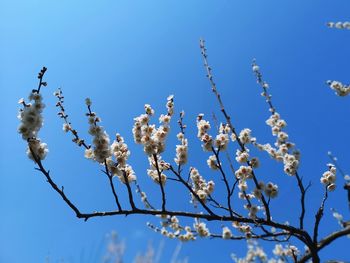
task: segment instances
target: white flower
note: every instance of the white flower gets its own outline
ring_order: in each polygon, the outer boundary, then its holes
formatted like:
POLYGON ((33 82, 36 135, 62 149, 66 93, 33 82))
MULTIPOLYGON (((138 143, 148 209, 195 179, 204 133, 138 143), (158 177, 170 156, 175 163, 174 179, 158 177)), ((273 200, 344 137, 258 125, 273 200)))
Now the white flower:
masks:
POLYGON ((93 159, 94 157, 93 151, 92 148, 89 148, 85 150, 85 158, 89 159, 93 159))
POLYGON ((71 130, 71 128, 69 124, 65 123, 63 124, 63 128, 62 128, 64 132, 69 132, 67 131, 71 130))
POLYGON ((212 151, 213 144, 213 140, 211 136, 209 134, 205 133, 201 138, 202 143, 203 141, 202 147, 204 151, 212 151))
POLYGON ((167 98, 167 103, 166 105, 169 117, 170 116, 172 116, 174 112, 174 95, 169 95, 167 98))
POLYGON ((146 104, 144 106, 146 114, 151 116, 154 115, 154 111, 151 106, 152 105, 146 104))
POLYGON ((328 191, 334 191, 336 187, 335 180, 336 182, 336 167, 332 164, 331 163, 328 167, 329 170, 323 173, 322 177, 320 178, 320 182, 326 186, 327 186, 328 191))
POLYGON ((252 178, 252 172, 253 172, 251 167, 249 166, 240 166, 240 168, 235 172, 236 178, 241 179, 247 179, 252 178))
POLYGON ((197 222, 193 225, 197 232, 199 236, 204 237, 210 236, 210 234, 209 230, 206 225, 205 223, 201 222, 197 222))
POLYGON ((197 133, 198 138, 201 138, 204 134, 208 133, 207 132, 211 127, 209 122, 204 120, 204 119, 199 120, 201 121, 197 121, 198 135, 197 133))
POLYGON ((238 150, 237 148, 236 155, 236 161, 240 163, 244 163, 248 161, 249 155, 248 151, 249 153, 249 150, 248 149, 244 151, 238 150))
POLYGON ((336 184, 332 183, 333 184, 329 184, 327 187, 327 190, 330 191, 334 191, 336 188, 336 184))
POLYGON ((167 115, 160 114, 162 115, 159 117, 159 122, 165 124, 169 124, 171 119, 171 116, 167 115))
POLYGON ((176 158, 174 159, 177 165, 182 165, 187 163, 188 153, 188 144, 187 139, 184 138, 184 136, 178 136, 181 143, 180 145, 176 145, 176 158))
POLYGON ((251 130, 247 128, 245 129, 244 129, 240 132, 239 137, 240 141, 244 144, 250 143, 251 141, 251 130))
POLYGON ((228 134, 225 134, 221 133, 217 135, 215 141, 215 145, 216 147, 222 149, 220 150, 225 150, 227 146, 229 141, 229 137, 228 134))
POLYGON ((230 239, 232 237, 232 233, 231 230, 227 227, 223 227, 222 232, 222 238, 225 239, 230 239))
POLYGON ((129 184, 130 183, 134 181, 136 181, 136 176, 134 171, 131 166, 127 164, 123 167, 119 169, 119 173, 117 175, 121 182, 125 184, 127 179, 129 184))
POLYGON ((150 177, 155 183, 159 184, 161 182, 162 185, 165 185, 167 178, 167 176, 163 173, 161 173, 160 177, 158 173, 157 170, 152 169, 148 169, 147 172, 150 177))
POLYGON ((126 164, 126 162, 129 156, 130 156, 130 152, 127 145, 124 141, 123 137, 119 134, 117 132, 116 137, 116 141, 115 139, 111 146, 111 151, 115 158, 120 168, 123 168, 126 164))
POLYGON ((40 160, 44 160, 47 155, 48 151, 47 144, 40 141, 40 139, 33 139, 28 142, 27 154, 30 159, 34 161, 36 161, 36 159, 40 160), (34 153, 34 157, 33 155, 34 153))
POLYGON ((327 81, 327 84, 331 87, 329 88, 333 89, 338 96, 345 96, 349 94, 350 92, 350 87, 349 85, 345 85, 338 81, 327 81))
POLYGON ((211 155, 211 157, 210 155, 207 161, 207 163, 209 167, 210 168, 214 170, 217 170, 218 168, 217 160, 215 155, 211 155))
POLYGON ((265 187, 264 191, 267 196, 271 198, 273 198, 277 197, 278 193, 278 187, 277 185, 270 182, 266 184, 265 187))
POLYGON ((254 64, 252 68, 252 69, 254 72, 258 72, 260 69, 258 65, 254 64))
POLYGON ((248 186, 245 180, 240 180, 238 186, 238 187, 242 192, 247 190, 248 188, 248 186))
POLYGON ((295 156, 296 155, 290 154, 285 154, 283 159, 284 165, 284 172, 291 176, 294 176, 296 174, 299 164, 299 162, 295 156))

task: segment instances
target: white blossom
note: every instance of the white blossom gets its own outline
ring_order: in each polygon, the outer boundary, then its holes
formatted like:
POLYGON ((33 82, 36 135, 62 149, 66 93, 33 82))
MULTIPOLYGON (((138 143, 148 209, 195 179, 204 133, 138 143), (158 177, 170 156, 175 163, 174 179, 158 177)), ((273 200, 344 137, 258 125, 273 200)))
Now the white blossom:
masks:
POLYGON ((210 234, 209 230, 204 222, 200 222, 196 221, 194 224, 194 228, 195 228, 199 236, 203 237, 207 237, 211 235, 210 234))
POLYGON ((350 92, 350 86, 348 85, 346 85, 338 81, 330 81, 330 80, 326 82, 332 90, 334 90, 336 95, 341 96, 345 96, 349 94, 350 92))
POLYGON ((274 183, 270 182, 265 185, 264 191, 266 195, 267 196, 271 198, 273 198, 277 197, 278 193, 278 188, 277 184, 272 184, 274 183))
POLYGON ((207 161, 207 163, 209 167, 210 168, 214 170, 217 170, 218 169, 218 165, 217 160, 215 155, 211 155, 211 157, 210 155, 207 161))
POLYGON ((221 133, 217 135, 215 139, 215 146, 220 149, 223 150, 225 150, 227 147, 229 141, 229 137, 228 134, 222 133, 221 133))
POLYGON ((240 132, 239 137, 240 141, 244 144, 250 143, 251 141, 251 130, 247 128, 245 129, 244 129, 240 132))
POLYGON ((27 154, 30 159, 34 161, 36 161, 36 158, 40 160, 44 160, 47 155, 48 151, 47 144, 40 141, 40 139, 30 139, 28 143, 27 154), (34 152, 34 156, 33 155, 34 152), (35 156, 35 158, 33 157, 35 156))
POLYGON ((225 227, 227 226, 223 227, 222 232, 222 238, 225 239, 231 239, 232 235, 232 234, 231 230, 227 227, 225 227))
POLYGON ((252 178, 252 174, 253 172, 251 167, 249 166, 240 166, 240 168, 235 172, 236 178, 241 179, 248 179, 252 178))

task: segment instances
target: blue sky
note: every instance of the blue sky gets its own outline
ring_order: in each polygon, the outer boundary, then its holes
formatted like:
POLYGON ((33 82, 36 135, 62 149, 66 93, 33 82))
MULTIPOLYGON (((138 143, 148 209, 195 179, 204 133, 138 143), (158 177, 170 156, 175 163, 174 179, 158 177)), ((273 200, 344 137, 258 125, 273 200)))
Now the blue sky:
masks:
MULTIPOLYGON (((79 262, 82 252, 94 248, 108 231, 115 230, 127 241, 127 261, 138 251, 146 249, 149 239, 158 244, 161 237, 145 227, 147 220, 157 224, 157 219, 138 216, 91 219, 87 223, 77 219, 72 212, 49 186, 25 155, 25 143, 17 133, 17 101, 37 85, 36 75, 42 66, 48 67, 46 79, 50 85, 43 90, 46 106, 45 123, 40 136, 49 146, 50 153, 44 163, 57 183, 65 186, 66 192, 83 211, 109 210, 114 208, 107 180, 96 165, 84 159, 83 152, 70 142, 70 137, 63 133, 61 120, 56 117, 54 90, 61 85, 65 96, 65 103, 73 124, 83 136, 87 137, 87 122, 85 117, 84 98, 91 97, 95 111, 102 117, 103 125, 111 136, 117 131, 123 135, 132 152, 130 162, 134 167, 140 182, 156 203, 159 199, 158 190, 150 181, 146 173, 147 159, 141 148, 133 143, 131 131, 134 117, 142 113, 144 103, 150 103, 159 115, 165 111, 164 105, 169 94, 175 94, 175 106, 178 111, 185 109, 190 145, 190 165, 198 167, 207 178, 215 179, 218 175, 209 171, 205 162, 207 154, 202 152, 195 136, 195 118, 198 113, 219 114, 218 106, 207 82, 198 43, 201 36, 206 39, 210 63, 225 104, 237 129, 249 127, 261 142, 274 142, 269 129, 264 123, 268 116, 267 108, 251 71, 251 60, 256 58, 271 89, 275 105, 288 124, 288 132, 302 154, 300 173, 306 182, 313 181, 307 197, 309 203, 306 224, 310 228, 322 196, 322 189, 319 179, 328 162, 327 151, 335 152, 344 170, 350 170, 347 160, 349 155, 350 103, 349 98, 339 98, 324 84, 327 79, 335 79, 344 82, 350 81, 348 64, 350 31, 329 29, 324 25, 329 21, 348 21, 350 4, 346 0, 332 1, 277 1, 196 0, 192 1, 31 1, 1 0, 0 5, 0 85, 3 96, 2 104, 4 123, 0 132, 3 144, 0 161, 1 176, 0 189, 1 218, 0 223, 0 262, 43 262, 48 254, 55 260, 62 258, 69 262, 79 262)), ((297 222, 298 207, 296 182, 283 174, 282 167, 260 153, 263 164, 256 173, 263 179, 268 178, 278 183, 281 190, 280 198, 271 204, 276 216, 281 221, 297 222)), ((245 248, 244 243, 215 240, 200 240, 184 244, 181 255, 188 256, 191 262, 228 262, 231 251, 241 255, 245 248)), ((350 260, 349 254, 340 247, 350 246, 349 239, 341 239, 321 253, 322 260, 333 258, 350 260)), ((343 181, 339 177, 337 192, 331 193, 326 211, 333 207, 349 216, 342 187, 343 181)), ((178 129, 174 120, 165 157, 171 160, 174 156, 175 135, 178 129)), ((174 196, 177 191, 169 186, 169 203, 184 209, 188 206, 186 197, 175 200, 174 196)), ((337 224, 327 213, 322 223, 324 235, 336 229, 337 224)), ((165 246, 165 254, 170 255, 177 242, 169 239, 165 246)), ((212 228, 220 232, 220 225, 212 228)))

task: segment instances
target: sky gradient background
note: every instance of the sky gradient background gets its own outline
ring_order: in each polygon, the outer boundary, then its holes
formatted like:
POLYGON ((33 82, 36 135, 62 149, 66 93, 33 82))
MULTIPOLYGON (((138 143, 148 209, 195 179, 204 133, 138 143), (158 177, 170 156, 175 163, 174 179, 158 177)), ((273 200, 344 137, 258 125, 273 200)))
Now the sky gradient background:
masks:
MULTIPOLYGON (((135 253, 146 249, 148 241, 158 244, 162 237, 145 227, 147 220, 157 224, 157 219, 140 216, 97 218, 85 222, 76 218, 73 213, 44 180, 43 176, 34 170, 34 165, 25 155, 26 144, 17 133, 17 101, 37 86, 37 73, 43 65, 48 68, 46 79, 49 86, 42 91, 47 108, 44 114, 45 122, 39 137, 48 144, 50 152, 44 163, 58 185, 64 185, 66 193, 82 211, 107 210, 114 209, 113 198, 109 190, 107 181, 96 164, 84 159, 82 151, 70 142, 70 136, 63 133, 61 120, 56 117, 54 90, 61 85, 65 96, 65 105, 73 124, 83 137, 88 138, 84 102, 85 96, 93 100, 93 109, 101 116, 103 125, 112 138, 115 132, 122 133, 131 150, 130 164, 134 167, 140 183, 154 202, 159 203, 159 190, 149 179, 146 173, 148 162, 140 147, 133 143, 131 130, 134 118, 143 112, 143 105, 148 102, 155 108, 157 116, 165 111, 166 96, 174 93, 176 111, 185 110, 190 146, 190 165, 197 167, 208 180, 218 178, 217 174, 209 171, 205 161, 209 154, 201 151, 196 135, 195 119, 198 113, 219 114, 218 106, 207 81, 199 48, 199 37, 206 39, 210 63, 220 92, 237 129, 251 128, 260 142, 274 142, 265 121, 269 115, 251 70, 251 60, 256 58, 266 80, 270 83, 274 104, 288 124, 287 132, 303 154, 299 172, 306 182, 312 181, 312 187, 307 195, 308 208, 305 225, 310 228, 322 196, 322 187, 318 180, 328 164, 327 150, 337 155, 344 170, 349 171, 350 98, 338 98, 324 83, 329 79, 349 82, 350 31, 326 28, 327 21, 349 21, 350 3, 346 0, 333 1, 274 0, 268 1, 204 0, 182 1, 36 1, 1 0, 0 5, 0 84, 2 95, 3 126, 0 130, 2 145, 0 164, 0 263, 43 262, 49 254, 55 263, 60 259, 70 262, 93 262, 81 257, 95 250, 106 233, 115 230, 127 243, 126 262, 130 262, 135 253)), ((272 208, 278 221, 297 223, 299 210, 298 191, 293 179, 283 174, 282 165, 271 160, 261 152, 262 166, 257 172, 259 178, 279 183, 280 197, 272 202, 272 208)), ((191 262, 228 262, 231 251, 243 256, 246 243, 204 239, 184 244, 180 256, 188 256, 191 262)), ((336 221, 329 215, 330 206, 337 209, 349 218, 342 179, 338 177, 338 190, 330 195, 325 217, 321 224, 321 236, 338 228, 336 221)), ((341 248, 350 245, 349 239, 342 238, 321 253, 322 260, 333 259, 350 260, 349 252, 341 248)), ((189 207, 187 194, 168 184, 169 203, 180 210, 189 207)), ((177 125, 174 119, 165 158, 174 159, 177 125)), ((168 240, 165 244, 164 259, 168 258, 177 244, 177 240, 168 240)), ((116 179, 116 186, 122 192, 124 203, 128 200, 116 179)), ((212 228, 213 232, 220 232, 221 225, 212 228)))

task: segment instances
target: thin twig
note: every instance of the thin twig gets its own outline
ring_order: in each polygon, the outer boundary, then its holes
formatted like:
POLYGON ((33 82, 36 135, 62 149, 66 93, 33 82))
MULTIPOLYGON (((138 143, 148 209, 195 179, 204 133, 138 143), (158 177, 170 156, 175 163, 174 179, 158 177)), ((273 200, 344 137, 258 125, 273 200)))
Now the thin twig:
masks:
POLYGON ((104 163, 105 167, 105 173, 107 176, 109 180, 110 186, 112 190, 113 195, 115 199, 115 201, 117 205, 119 210, 122 210, 122 208, 120 204, 119 200, 114 187, 113 181, 113 177, 114 176, 110 175, 109 171, 106 160, 104 163))
POLYGON ((323 216, 324 206, 326 201, 328 197, 328 189, 326 185, 324 196, 322 200, 321 204, 315 216, 314 233, 313 237, 313 241, 316 245, 317 243, 318 234, 319 226, 320 222, 323 216))
POLYGON ((220 150, 220 148, 216 151, 213 146, 212 149, 212 151, 214 154, 216 158, 217 162, 217 166, 220 171, 223 180, 226 187, 227 195, 227 203, 230 215, 232 216, 233 215, 233 211, 231 205, 231 192, 229 184, 225 173, 221 164, 219 156, 220 150))
POLYGON ((158 163, 158 159, 156 154, 153 154, 153 156, 155 164, 156 169, 158 174, 158 178, 161 191, 162 199, 162 210, 164 211, 166 210, 165 205, 166 207, 166 201, 164 187, 162 182, 161 173, 158 163))

